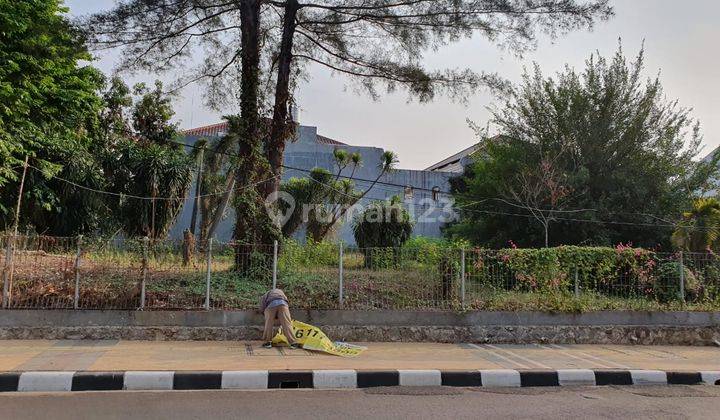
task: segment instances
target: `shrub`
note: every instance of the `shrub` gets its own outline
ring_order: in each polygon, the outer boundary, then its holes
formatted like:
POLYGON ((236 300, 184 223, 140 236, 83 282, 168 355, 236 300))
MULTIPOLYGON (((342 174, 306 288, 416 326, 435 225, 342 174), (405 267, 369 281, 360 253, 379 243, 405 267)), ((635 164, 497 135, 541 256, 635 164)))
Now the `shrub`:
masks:
MULTIPOLYGON (((658 300, 662 302, 667 302, 680 299, 681 295, 680 290, 680 263, 672 261, 660 264, 658 268, 657 273, 654 291, 658 300)), ((701 288, 700 283, 692 271, 687 267, 683 267, 684 273, 684 283, 685 299, 694 300, 698 298, 700 293, 701 288)))
POLYGON ((356 241, 365 256, 365 266, 369 268, 383 267, 388 263, 387 254, 392 252, 391 262, 397 264, 401 247, 410 237, 414 226, 409 213, 402 206, 398 197, 393 197, 390 201, 374 203, 370 205, 355 219, 353 228, 356 241), (376 255, 377 251, 370 248, 385 248, 392 251, 380 251, 382 255, 376 255))
POLYGON ((310 238, 304 246, 293 239, 285 239, 282 244, 278 262, 279 269, 283 271, 292 269, 296 267, 308 268, 326 266, 337 266, 339 262, 339 254, 338 245, 330 242, 315 242, 310 238))

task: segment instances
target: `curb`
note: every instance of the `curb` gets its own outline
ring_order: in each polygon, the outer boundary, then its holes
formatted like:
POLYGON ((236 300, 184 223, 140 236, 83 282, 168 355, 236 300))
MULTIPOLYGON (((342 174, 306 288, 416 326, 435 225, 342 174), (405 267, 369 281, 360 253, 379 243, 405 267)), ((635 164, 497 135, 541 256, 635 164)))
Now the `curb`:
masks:
POLYGON ((55 392, 88 391, 155 390, 263 389, 300 388, 323 389, 348 389, 395 386, 439 386, 462 387, 536 387, 559 386, 654 385, 720 385, 720 371, 682 372, 651 370, 598 370, 576 369, 546 371, 534 370, 501 370, 463 371, 415 370, 365 371, 361 370, 253 371, 151 371, 95 372, 54 371, 40 372, 12 372, 0 373, 0 392, 55 392))

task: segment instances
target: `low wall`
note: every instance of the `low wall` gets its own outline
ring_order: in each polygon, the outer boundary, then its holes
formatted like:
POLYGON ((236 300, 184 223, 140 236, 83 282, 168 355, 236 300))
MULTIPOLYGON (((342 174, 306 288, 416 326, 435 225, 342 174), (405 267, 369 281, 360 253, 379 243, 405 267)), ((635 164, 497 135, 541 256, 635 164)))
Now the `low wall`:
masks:
MULTIPOLYGON (((620 344, 715 345, 720 339, 720 312, 597 312, 578 314, 556 314, 533 312, 472 312, 464 313, 397 311, 293 311, 293 318, 319 326, 333 339, 352 341, 452 342, 497 343, 620 344)), ((262 315, 253 311, 80 311, 4 310, 0 313, 0 339, 88 339, 165 340, 255 340, 259 338, 263 321, 262 315)))

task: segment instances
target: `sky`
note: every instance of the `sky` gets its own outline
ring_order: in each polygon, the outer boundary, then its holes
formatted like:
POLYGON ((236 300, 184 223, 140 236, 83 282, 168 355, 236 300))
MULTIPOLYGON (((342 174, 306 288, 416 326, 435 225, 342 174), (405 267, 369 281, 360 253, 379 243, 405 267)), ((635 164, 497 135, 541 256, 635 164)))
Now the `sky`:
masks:
MULTIPOLYGON (((616 15, 610 21, 598 23, 592 31, 573 32, 553 41, 547 38, 541 38, 537 49, 520 57, 496 47, 479 37, 462 41, 427 56, 427 64, 432 67, 469 68, 475 71, 494 72, 513 82, 519 81, 525 68, 531 68, 536 61, 547 76, 563 69, 566 64, 578 70, 583 69, 585 61, 594 51, 608 57, 616 51, 620 38, 626 55, 635 56, 644 43, 646 54, 646 77, 660 75, 667 99, 678 99, 680 105, 693 109, 692 115, 701 122, 705 155, 720 145, 720 59, 718 45, 720 38, 720 0, 612 0, 616 15)), ((477 142, 475 134, 468 126, 468 119, 484 127, 490 116, 488 107, 502 102, 484 90, 474 95, 464 104, 455 103, 443 97, 438 97, 430 104, 408 103, 406 94, 401 92, 383 96, 379 102, 355 93, 345 79, 318 66, 311 68, 309 80, 299 86, 296 94, 300 124, 318 126, 318 133, 352 145, 380 147, 398 153, 401 168, 423 169, 477 142)), ((237 113, 238 109, 211 110, 203 106, 203 85, 187 87, 175 101, 176 121, 183 129, 220 122, 221 115, 237 113)), ((109 9, 114 4, 114 0, 65 0, 71 15, 77 16, 109 9)), ((114 51, 98 57, 94 64, 106 73, 112 73, 120 52, 114 51)), ((160 75, 143 74, 127 80, 134 81, 172 80, 160 75)))

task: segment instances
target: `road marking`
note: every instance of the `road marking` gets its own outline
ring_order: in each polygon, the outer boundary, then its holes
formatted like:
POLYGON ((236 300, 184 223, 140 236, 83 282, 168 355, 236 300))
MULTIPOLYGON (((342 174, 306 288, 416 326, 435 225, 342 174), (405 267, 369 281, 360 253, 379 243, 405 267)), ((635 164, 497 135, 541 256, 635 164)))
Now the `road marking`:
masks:
POLYGON ((439 386, 442 384, 441 373, 439 370, 399 370, 399 382, 400 386, 439 386))
POLYGON ((222 373, 221 384, 221 389, 267 389, 268 385, 269 372, 266 370, 259 370, 257 371, 225 371, 222 373))
POLYGON ((667 385, 667 376, 666 372, 662 371, 654 370, 630 370, 631 375, 634 385, 667 385))
POLYGON ((501 387, 521 387, 521 376, 519 372, 515 370, 480 370, 481 374, 482 386, 486 388, 501 387))
MULTIPOLYGON (((472 348, 490 353, 497 358, 518 366, 524 369, 529 369, 530 367, 516 361, 510 359, 487 348, 478 346, 479 345, 472 344, 468 344, 468 346, 472 347, 472 348)), ((498 362, 494 362, 492 363, 496 363, 498 362)))
POLYGON ((21 392, 33 391, 38 392, 54 392, 71 391, 74 371, 63 371, 61 372, 22 372, 19 379, 18 386, 18 391, 21 392))
POLYGON ((589 367, 591 368, 593 367, 608 368, 612 367, 605 364, 575 355, 561 348, 554 348, 547 345, 542 346, 542 348, 554 351, 557 351, 563 354, 572 358, 580 361, 584 363, 588 363, 592 366, 580 366, 585 368, 589 367))
POLYGON ((314 388, 319 389, 350 389, 357 388, 357 372, 354 370, 313 370, 313 380, 314 388))
MULTIPOLYGON (((572 349, 577 353, 588 358, 601 362, 607 365, 611 368, 631 369, 628 366, 615 362, 597 357, 576 349, 572 349)), ((567 347, 563 347, 559 345, 551 345, 551 347, 558 349, 568 349, 567 347)))
POLYGON ((127 371, 124 375, 124 388, 127 390, 173 390, 173 380, 174 372, 136 371, 127 371))
POLYGON ((596 384, 594 371, 587 369, 560 369, 557 371, 558 377, 558 382, 560 386, 595 386, 596 384))
POLYGON ((487 344, 485 345, 497 351, 502 351, 514 357, 537 366, 544 369, 552 369, 552 368, 539 362, 537 362, 531 359, 518 354, 508 349, 497 347, 493 345, 487 344))

